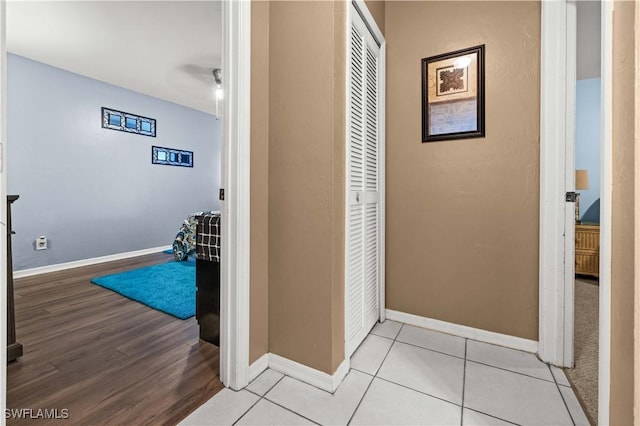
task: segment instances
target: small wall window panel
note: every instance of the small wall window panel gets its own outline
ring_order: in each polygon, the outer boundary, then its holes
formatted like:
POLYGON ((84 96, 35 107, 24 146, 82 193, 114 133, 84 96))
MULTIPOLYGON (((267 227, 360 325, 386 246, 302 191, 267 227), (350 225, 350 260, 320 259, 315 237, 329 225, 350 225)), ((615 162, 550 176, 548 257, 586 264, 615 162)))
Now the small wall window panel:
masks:
POLYGON ((102 110, 102 127, 108 129, 154 137, 156 136, 156 120, 151 118, 144 117, 124 112, 103 107, 102 110))
POLYGON ((193 152, 155 146, 152 146, 152 163, 155 164, 176 166, 189 167, 193 167, 193 152))

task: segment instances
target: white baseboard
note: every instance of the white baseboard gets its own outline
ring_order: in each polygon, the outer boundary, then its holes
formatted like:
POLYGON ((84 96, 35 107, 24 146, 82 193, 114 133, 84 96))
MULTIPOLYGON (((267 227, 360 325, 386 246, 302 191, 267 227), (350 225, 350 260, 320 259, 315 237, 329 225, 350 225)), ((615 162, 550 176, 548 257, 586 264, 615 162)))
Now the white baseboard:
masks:
POLYGON ((538 342, 536 341, 503 334, 470 327, 402 312, 386 309, 386 319, 396 321, 419 327, 425 328, 457 336, 519 350, 533 353, 537 353, 538 349, 538 342))
POLYGON ((256 378, 264 371, 269 367, 269 359, 270 353, 265 353, 259 358, 255 361, 249 366, 249 382, 253 381, 256 378))
POLYGON ((269 368, 328 392, 334 393, 346 376, 349 370, 350 364, 349 360, 343 360, 335 373, 331 374, 326 373, 307 366, 272 353, 270 353, 268 359, 269 368))
POLYGON ((163 246, 161 247, 157 247, 122 253, 86 259, 51 265, 16 271, 14 271, 14 278, 22 278, 47 273, 60 271, 80 267, 130 258, 150 254, 157 253, 171 248, 171 246, 163 246))

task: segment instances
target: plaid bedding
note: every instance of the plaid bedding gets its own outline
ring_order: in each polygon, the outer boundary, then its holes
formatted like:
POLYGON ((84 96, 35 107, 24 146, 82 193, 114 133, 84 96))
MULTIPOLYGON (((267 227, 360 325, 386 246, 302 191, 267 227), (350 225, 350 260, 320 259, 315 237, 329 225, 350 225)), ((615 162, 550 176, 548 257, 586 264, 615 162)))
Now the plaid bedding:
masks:
POLYGON ((208 213, 197 216, 196 249, 196 258, 199 260, 204 260, 218 262, 220 261, 220 214, 216 213, 208 213))
POLYGON ((204 215, 220 215, 216 212, 196 212, 187 217, 181 226, 175 238, 172 246, 175 260, 180 261, 188 260, 189 255, 193 255, 196 250, 196 236, 197 218, 204 215))

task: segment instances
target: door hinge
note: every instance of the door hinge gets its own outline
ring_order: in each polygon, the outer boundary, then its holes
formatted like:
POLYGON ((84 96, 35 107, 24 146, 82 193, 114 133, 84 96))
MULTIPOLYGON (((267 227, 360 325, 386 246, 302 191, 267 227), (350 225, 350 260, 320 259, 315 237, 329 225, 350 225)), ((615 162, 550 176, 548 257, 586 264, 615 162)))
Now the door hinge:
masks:
POLYGON ((225 192, 224 188, 220 188, 219 193, 219 199, 220 201, 224 201, 225 199, 225 192))
POLYGON ((572 191, 573 192, 566 192, 566 199, 565 197, 566 202, 576 202, 577 196, 576 192, 572 191))

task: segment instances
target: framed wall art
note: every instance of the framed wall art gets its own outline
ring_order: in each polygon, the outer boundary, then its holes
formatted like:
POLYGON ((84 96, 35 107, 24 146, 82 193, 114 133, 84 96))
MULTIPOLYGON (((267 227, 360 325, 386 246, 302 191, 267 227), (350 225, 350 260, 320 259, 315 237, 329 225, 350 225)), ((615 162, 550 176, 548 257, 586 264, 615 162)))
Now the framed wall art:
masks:
POLYGON ((102 127, 108 129, 143 135, 145 136, 156 137, 156 120, 154 119, 116 110, 108 108, 102 107, 101 111, 102 121, 102 127))
POLYGON ((152 146, 152 164, 188 167, 193 167, 193 152, 189 151, 156 146, 152 146))
POLYGON ((485 137, 484 94, 484 45, 478 46, 422 59, 422 142, 485 137))

